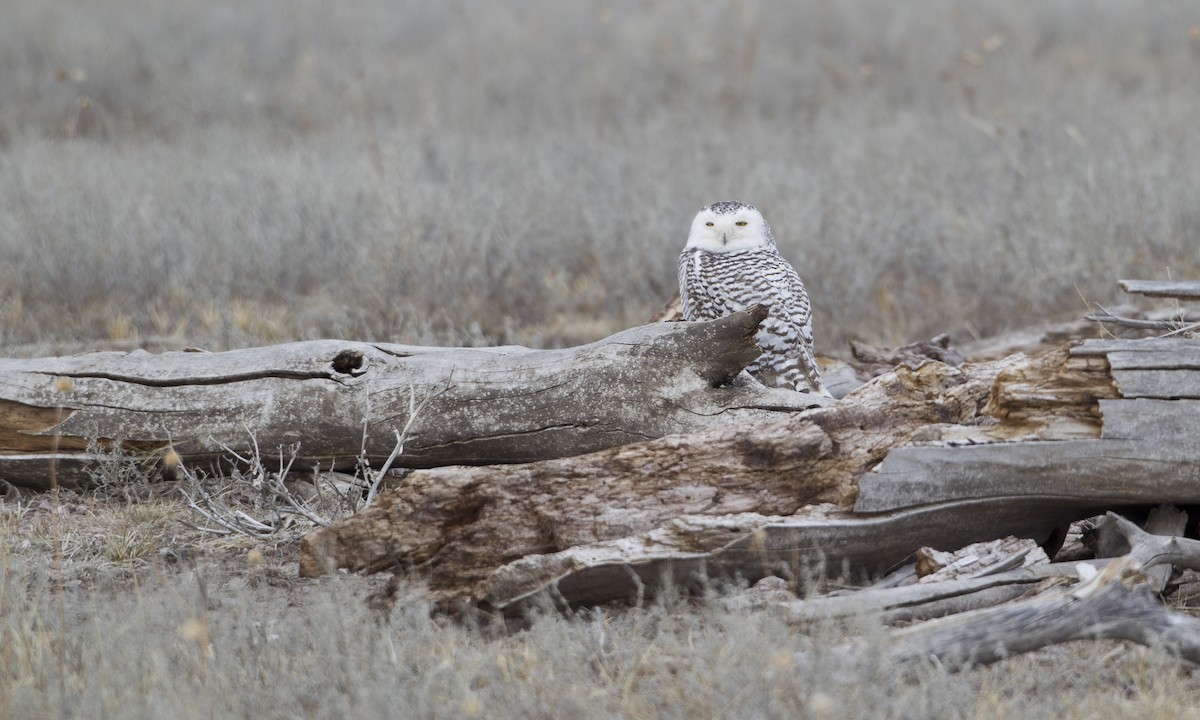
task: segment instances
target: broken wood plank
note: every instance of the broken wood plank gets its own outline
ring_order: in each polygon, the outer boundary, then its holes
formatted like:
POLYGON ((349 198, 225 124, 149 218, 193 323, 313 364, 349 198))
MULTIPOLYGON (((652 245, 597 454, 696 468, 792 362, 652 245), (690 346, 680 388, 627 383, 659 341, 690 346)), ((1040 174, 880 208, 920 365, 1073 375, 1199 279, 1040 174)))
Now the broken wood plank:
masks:
POLYGON ((1190 315, 1179 311, 1171 312, 1168 316, 1155 319, 1151 319, 1144 317, 1127 317, 1114 314, 1106 309, 1100 311, 1089 313, 1084 316, 1085 320, 1093 321, 1139 331, 1155 331, 1160 334, 1186 330, 1188 326, 1199 321, 1200 317, 1194 314, 1190 315))
POLYGON ((1073 357, 1104 357, 1110 366, 1113 379, 1122 397, 1177 398, 1200 398, 1200 341, 1184 338, 1150 338, 1138 340, 1089 340, 1069 350, 1073 357))
POLYGON ((1157 281, 1126 279, 1118 280, 1118 285, 1125 293, 1138 294, 1149 297, 1166 298, 1172 298, 1184 300, 1200 300, 1200 281, 1157 281))
POLYGON ((1136 399, 1100 400, 1100 411, 1103 418, 1102 439, 1135 440, 1145 438, 1154 438, 1163 443, 1183 442, 1193 444, 1200 430, 1200 401, 1135 398, 1136 399))
POLYGON ((1069 351, 1072 356, 1087 357, 1106 357, 1111 353, 1184 353, 1191 355, 1200 352, 1200 340, 1179 337, 1165 338, 1147 338, 1123 340, 1115 339, 1088 339, 1077 345, 1071 347, 1069 351))
POLYGON ((1173 344, 1170 339, 1161 339, 1158 343, 1127 351, 1117 350, 1106 353, 1110 367, 1115 370, 1200 370, 1200 346, 1195 346, 1190 343, 1176 347, 1169 347, 1173 344))
POLYGON ((1009 363, 997 373, 987 404, 981 414, 1000 420, 1002 432, 996 434, 997 438, 1011 438, 1053 440, 1099 437, 1101 432, 1098 400, 1118 397, 1106 360, 1101 357, 1077 357, 1063 348, 1041 356, 1009 363))
POLYGON ((875 470, 859 478, 856 513, 882 512, 919 505, 976 498, 1056 497, 1094 503, 1100 506, 1114 508, 1165 503, 1200 504, 1200 434, 1187 443, 1162 443, 1154 439, 1122 440, 1076 440, 1045 442, 1007 443, 958 447, 903 447, 893 450, 875 470))
POLYGON ((920 548, 915 552, 918 582, 924 584, 942 582, 946 580, 975 577, 1002 572, 1020 567, 1049 563, 1049 558, 1039 545, 1031 539, 1009 536, 995 540, 974 543, 952 551, 940 550, 929 547, 920 548))
POLYGON ((1200 398, 1200 370, 1185 369, 1121 370, 1113 368, 1112 373, 1113 378, 1122 397, 1130 398, 1193 399, 1200 398))

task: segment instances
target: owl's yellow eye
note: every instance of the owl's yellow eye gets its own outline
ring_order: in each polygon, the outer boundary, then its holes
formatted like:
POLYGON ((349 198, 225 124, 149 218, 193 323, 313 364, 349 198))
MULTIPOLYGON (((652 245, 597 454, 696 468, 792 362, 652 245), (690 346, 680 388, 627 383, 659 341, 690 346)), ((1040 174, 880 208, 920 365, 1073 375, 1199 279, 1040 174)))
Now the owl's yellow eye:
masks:
POLYGON ((707 227, 712 227, 714 226, 714 222, 710 221, 709 221, 705 223, 707 227))
POLYGON ((747 221, 738 221, 734 223, 736 226, 743 227, 747 225, 747 221))

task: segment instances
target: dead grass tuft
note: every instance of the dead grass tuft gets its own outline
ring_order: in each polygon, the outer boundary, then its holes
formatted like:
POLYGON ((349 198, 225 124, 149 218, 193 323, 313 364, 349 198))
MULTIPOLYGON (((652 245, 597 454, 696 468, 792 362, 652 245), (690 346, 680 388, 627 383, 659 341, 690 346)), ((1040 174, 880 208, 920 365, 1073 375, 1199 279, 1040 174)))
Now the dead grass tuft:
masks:
POLYGON ((675 288, 674 261, 695 208, 720 198, 741 197, 763 208, 815 297, 818 345, 835 352, 851 337, 890 346, 946 332, 985 334, 1085 310, 1078 293, 1107 305, 1117 296, 1115 277, 1200 274, 1200 220, 1193 198, 1200 181, 1195 74, 1194 8, 1186 2, 902 3, 739 2, 700 10, 685 2, 457 6, 379 2, 300 8, 275 0, 252 0, 231 13, 194 0, 154 8, 119 0, 97 14, 38 0, 17 0, 2 26, 0 225, 0 340, 10 352, 34 353, 51 341, 149 342, 216 349, 324 336, 447 344, 518 343, 549 346, 590 340, 644 320, 675 288))

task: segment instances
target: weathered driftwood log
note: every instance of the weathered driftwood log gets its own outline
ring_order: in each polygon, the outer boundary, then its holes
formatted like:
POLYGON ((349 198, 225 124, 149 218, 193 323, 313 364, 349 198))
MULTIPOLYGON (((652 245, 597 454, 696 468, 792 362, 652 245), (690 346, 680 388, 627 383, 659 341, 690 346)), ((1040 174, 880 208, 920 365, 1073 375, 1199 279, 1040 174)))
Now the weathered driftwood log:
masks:
MULTIPOLYGON (((821 663, 835 662, 844 672, 834 674, 853 684, 876 661, 893 670, 910 671, 932 661, 952 671, 990 663, 1047 646, 1082 639, 1121 639, 1166 649, 1191 662, 1200 664, 1200 620, 1166 608, 1155 598, 1146 577, 1147 571, 1166 563, 1188 568, 1200 568, 1200 541, 1149 534, 1111 512, 1106 521, 1115 524, 1132 546, 1128 555, 1094 564, 1103 568, 1076 586, 1054 587, 1032 597, 925 622, 890 632, 871 645, 872 663, 864 663, 865 646, 857 641, 833 647, 821 655, 821 663)), ((897 608, 903 604, 943 600, 958 592, 974 592, 984 587, 1010 583, 1027 584, 1041 577, 1066 577, 1065 565, 1079 571, 1086 563, 1041 566, 991 578, 880 590, 862 601, 865 610, 897 608)), ((823 617, 829 612, 842 613, 846 608, 840 599, 823 598, 813 601, 795 601, 794 611, 805 617, 823 617)), ((816 661, 801 653, 800 662, 816 661)))
MULTIPOLYGON (((928 582, 934 576, 925 576, 920 582, 897 587, 875 587, 837 592, 818 597, 799 599, 794 589, 775 583, 768 592, 757 587, 777 578, 766 578, 753 588, 730 598, 726 603, 734 608, 782 610, 791 621, 806 622, 856 616, 871 615, 888 624, 933 618, 992 606, 1045 589, 1048 580, 1076 581, 1090 565, 1093 572, 1107 567, 1111 559, 1048 563, 1044 556, 1026 566, 1005 569, 1002 562, 978 569, 972 575, 928 582)), ((1132 554, 1143 575, 1139 582, 1156 591, 1156 576, 1170 573, 1173 562, 1185 567, 1200 562, 1200 546, 1193 541, 1141 530, 1131 522, 1110 513, 1100 526, 1123 544, 1122 557, 1132 554)), ((1028 546, 1010 539, 976 544, 958 551, 954 555, 976 555, 982 545, 985 558, 989 552, 1003 553, 1016 547, 1023 563, 1028 560, 1028 546)), ((1164 506, 1163 516, 1173 518, 1176 512, 1164 506)))
MULTIPOLYGON (((789 589, 767 595, 747 591, 730 599, 727 604, 739 608, 781 611, 791 622, 804 623, 851 617, 872 616, 887 624, 905 623, 936 618, 993 606, 1034 593, 1044 588, 1053 579, 1077 579, 1081 561, 1036 565, 989 575, 886 588, 868 588, 841 594, 834 594, 802 599, 789 589)), ((1104 567, 1110 560, 1088 562, 1093 566, 1104 567)))
POLYGON ((1114 638, 1163 647, 1192 662, 1200 662, 1200 620, 1166 609, 1154 597, 1145 571, 1164 564, 1193 569, 1200 568, 1200 542, 1177 537, 1166 537, 1147 533, 1111 512, 1106 521, 1114 524, 1132 545, 1129 554, 1107 564, 1096 576, 1078 586, 1053 591, 1014 604, 960 615, 896 631, 892 638, 897 644, 890 654, 893 663, 911 665, 937 658, 943 665, 954 668, 985 664, 1050 645, 1080 639, 1114 638))
POLYGON ((873 377, 890 371, 898 365, 906 365, 914 369, 927 361, 934 360, 955 366, 961 365, 966 359, 958 349, 950 344, 950 335, 943 333, 927 341, 913 343, 894 349, 880 349, 866 343, 854 340, 850 341, 851 352, 861 371, 868 377, 873 377))
POLYGON ((393 566, 418 567, 439 597, 472 600, 509 612, 546 598, 583 604, 636 595, 664 579, 690 584, 723 577, 802 576, 806 568, 836 573, 844 565, 861 574, 883 572, 923 545, 944 549, 1012 534, 1052 544, 1055 533, 1070 522, 1114 508, 1146 508, 1163 502, 1200 503, 1188 407, 1145 408, 1146 399, 1122 399, 1113 374, 1169 356, 1179 363, 1179 340, 1172 350, 1159 345, 1082 346, 1031 359, 1020 356, 990 364, 966 364, 957 369, 933 363, 884 375, 832 406, 808 410, 775 423, 638 444, 575 458, 514 467, 444 468, 414 473, 374 508, 307 537, 301 547, 301 572, 312 575, 333 566, 372 570, 393 566), (1130 361, 1116 354, 1113 370, 1108 356, 1141 347, 1156 357, 1130 361), (839 506, 796 512, 802 505, 823 500, 839 506))
POLYGON ((587 346, 545 352, 522 348, 450 349, 324 340, 218 353, 174 352, 161 354, 105 352, 66 357, 0 361, 0 478, 17 485, 47 488, 52 464, 60 483, 68 486, 86 480, 90 443, 119 444, 126 452, 154 454, 172 448, 189 464, 213 464, 232 450, 246 457, 256 446, 275 456, 279 446, 297 446, 294 468, 353 468, 360 453, 377 469, 393 453, 399 432, 407 426, 403 451, 395 467, 522 462, 579 454, 671 434, 763 422, 819 402, 812 396, 743 383, 722 387, 759 353, 752 337, 765 312, 761 307, 712 322, 662 324, 635 328, 587 346))
POLYGON ((1105 508, 1166 503, 1185 505, 1200 502, 1200 436, 1196 432, 1200 409, 1200 341, 1177 339, 1147 339, 1122 341, 1088 341, 1070 349, 1070 360, 1062 367, 1109 367, 1103 376, 1112 378, 1106 390, 1102 383, 1078 382, 1079 372, 1059 376, 1049 387, 1043 372, 1033 380, 1016 380, 1027 368, 1018 366, 1001 374, 988 411, 1029 427, 1032 436, 1041 439, 1066 437, 1081 438, 1054 442, 1007 443, 972 447, 907 447, 895 449, 877 469, 861 477, 856 512, 882 512, 924 503, 949 500, 1022 498, 1038 494, 1085 498, 1105 508), (1071 417, 1078 425, 1078 433, 1048 432, 1040 420, 1023 417, 1027 410, 1041 407, 1042 417, 1071 417), (1087 438, 1095 422, 1094 413, 1103 421, 1101 435, 1087 438), (1070 395, 1081 393, 1095 402, 1085 404, 1068 402, 1070 395), (1011 408, 1013 387, 1023 387, 1018 408, 1011 408), (1072 413, 1071 408, 1087 408, 1087 414, 1072 413))
MULTIPOLYGON (((991 442, 1029 433, 1032 424, 1053 426, 1056 415, 1021 404, 1042 402, 1040 394, 1016 389, 988 405, 998 373, 1025 368, 1013 376, 1027 383, 1040 372, 1046 386, 1073 384, 1112 394, 1111 384, 1099 365, 1074 361, 1064 352, 1034 361, 1022 357, 955 368, 935 362, 881 376, 834 405, 807 410, 780 421, 641 443, 574 458, 523 465, 433 469, 412 473, 373 508, 313 534, 302 542, 301 573, 310 576, 334 566, 362 570, 420 566, 435 591, 504 606, 555 583, 572 602, 601 601, 622 594, 629 584, 618 583, 605 598, 589 590, 595 584, 587 581, 578 595, 561 587, 568 574, 587 571, 587 550, 629 537, 621 551, 627 564, 643 566, 649 558, 665 558, 658 540, 644 546, 640 538, 682 517, 753 515, 790 515, 806 504, 827 501, 850 503, 857 479, 895 447, 914 442, 991 442), (980 414, 986 405, 1016 419, 1011 426, 980 414), (588 545, 577 555, 569 550, 588 545)), ((837 536, 824 534, 798 546, 784 532, 772 564, 804 555, 803 562, 818 562, 818 552, 834 564, 852 557, 865 569, 879 570, 937 539, 929 536, 937 529, 946 548, 1008 534, 1003 524, 1041 537, 1086 510, 1049 505, 1037 499, 1027 503, 978 503, 992 521, 984 523, 963 514, 968 508, 939 508, 932 515, 918 512, 877 519, 859 546, 853 545, 854 519, 820 517, 817 532, 840 522, 837 536)), ((1065 399, 1084 405, 1062 414, 1076 435, 1087 422, 1092 436, 1100 433, 1095 394, 1079 390, 1065 399)), ((733 536, 716 532, 701 538, 681 537, 674 559, 686 559, 688 548, 737 554, 733 536)), ((743 536, 759 529, 733 520, 743 536)), ((732 572, 753 575, 742 567, 732 572)))
POLYGON ((934 660, 947 669, 956 670, 994 663, 1008 657, 1075 640, 1120 639, 1169 649, 1192 662, 1200 662, 1200 621, 1162 607, 1148 586, 1136 583, 1141 570, 1133 562, 1112 563, 1085 587, 1067 590, 934 620, 894 632, 892 648, 886 649, 882 661, 886 667, 913 668, 934 660))
MULTIPOLYGON (((1150 510, 1142 524, 1145 533, 1170 537, 1183 536, 1189 518, 1187 513, 1171 505, 1160 505, 1150 510)), ((1116 557, 1130 552, 1131 547, 1124 524, 1119 524, 1113 520, 1100 523, 1096 530, 1094 544, 1096 556, 1101 558, 1116 557)), ((1147 584, 1156 592, 1162 592, 1171 577, 1172 567, 1165 563, 1146 570, 1147 584)))
POLYGON ((770 517, 746 513, 730 516, 684 516, 642 535, 581 546, 548 555, 533 555, 515 560, 493 571, 475 592, 478 602, 507 614, 521 614, 527 607, 557 602, 570 605, 586 605, 653 595, 664 583, 690 588, 733 580, 750 582, 773 574, 803 587, 811 580, 832 577, 854 584, 890 570, 906 560, 915 549, 929 544, 945 550, 1010 533, 1024 537, 1046 539, 1079 510, 1069 506, 1047 504, 1043 497, 1028 500, 1003 504, 986 502, 948 503, 867 517, 857 516, 830 505, 814 506, 788 517, 770 517))

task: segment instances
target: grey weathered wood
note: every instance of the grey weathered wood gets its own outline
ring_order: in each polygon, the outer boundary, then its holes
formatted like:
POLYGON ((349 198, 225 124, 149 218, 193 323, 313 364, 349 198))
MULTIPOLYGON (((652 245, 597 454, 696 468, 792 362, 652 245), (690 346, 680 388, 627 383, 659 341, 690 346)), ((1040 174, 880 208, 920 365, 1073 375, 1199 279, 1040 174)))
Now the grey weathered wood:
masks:
POLYGON ((934 620, 893 631, 887 639, 889 645, 881 661, 885 666, 899 670, 914 669, 934 659, 945 669, 954 671, 987 664, 1052 645, 1078 640, 1123 639, 1149 646, 1162 647, 1193 663, 1200 662, 1200 620, 1167 609, 1157 602, 1146 585, 1129 587, 1115 579, 1087 591, 1077 589, 1053 591, 1024 600, 934 620))
POLYGON ((1102 339, 1090 339, 1070 348, 1069 353, 1074 356, 1093 357, 1107 356, 1111 353, 1148 353, 1153 354, 1164 353, 1169 354, 1184 353, 1190 356, 1200 352, 1200 340, 1185 338, 1174 337, 1170 338, 1148 338, 1124 340, 1102 339))
POLYGON ((1170 339, 1161 339, 1157 344, 1130 351, 1115 350, 1105 353, 1111 368, 1115 370, 1200 370, 1200 346, 1194 346, 1190 344, 1173 347, 1170 339))
MULTIPOLYGON (((1128 541, 1130 547, 1128 555, 1142 570, 1158 565, 1165 564, 1175 565, 1181 568, 1200 570, 1200 541, 1175 534, 1152 533, 1140 528, 1134 523, 1116 513, 1110 511, 1105 514, 1104 523, 1114 526, 1128 541)), ((1173 509, 1167 513, 1166 524, 1173 524, 1177 517, 1173 509)))
MULTIPOLYGON (((1175 537, 1183 536, 1188 520, 1188 513, 1169 505, 1162 505, 1152 509, 1144 528, 1147 533, 1160 536, 1175 537)), ((1170 579, 1173 568, 1169 563, 1160 563, 1145 570, 1148 585, 1156 592, 1162 592, 1170 579)))
POLYGON ((1113 368, 1112 375, 1122 396, 1128 398, 1165 398, 1195 399, 1200 398, 1200 370, 1155 369, 1151 370, 1121 370, 1113 368))
POLYGON ((381 495, 373 507, 306 536, 301 543, 301 574, 312 576, 331 567, 367 571, 399 565, 423 567, 422 576, 433 591, 472 596, 493 569, 525 554, 541 555, 646 532, 683 515, 753 512, 766 515, 787 514, 814 502, 845 501, 858 474, 877 463, 894 446, 911 438, 914 431, 974 429, 977 415, 995 381, 996 374, 1012 363, 1002 361, 958 368, 935 362, 882 375, 840 402, 800 412, 779 421, 663 438, 575 457, 518 465, 419 469, 381 495))
POLYGON ((53 459, 60 483, 70 485, 85 480, 89 442, 96 438, 120 443, 127 453, 154 455, 172 447, 189 464, 210 464, 229 455, 225 447, 246 457, 258 447, 268 457, 278 456, 280 446, 298 446, 294 467, 353 468, 360 452, 378 469, 397 445, 396 433, 412 420, 396 467, 426 467, 448 464, 516 463, 583 453, 627 443, 726 424, 742 425, 765 421, 820 402, 811 396, 741 382, 719 388, 759 353, 753 339, 763 308, 710 322, 661 324, 631 329, 590 345, 560 350, 430 348, 327 340, 217 353, 94 353, 72 357, 0 360, 0 477, 17 484, 46 488, 53 459))
POLYGON ((557 553, 524 556, 494 570, 476 597, 497 610, 514 613, 531 606, 555 601, 585 605, 630 598, 640 593, 652 594, 667 582, 684 587, 736 578, 752 581, 774 573, 802 583, 828 576, 857 580, 888 571, 908 558, 917 547, 927 546, 949 550, 1011 534, 1045 541, 1061 524, 1097 514, 1099 507, 1083 502, 1056 502, 1054 498, 1030 497, 953 502, 872 516, 859 516, 828 507, 808 509, 794 517, 770 517, 747 513, 723 517, 690 516, 677 519, 649 533, 568 549, 557 553))
POLYGON ((1102 438, 1117 440, 1132 440, 1151 438, 1163 443, 1183 443, 1194 448, 1200 457, 1200 401, 1188 400, 1170 400, 1138 398, 1126 400, 1100 400, 1100 409, 1103 419, 1102 438))
MULTIPOLYGON (((872 652, 889 669, 907 673, 934 659, 940 667, 953 671, 993 662, 1054 644, 1083 639, 1121 639, 1163 648, 1192 663, 1200 663, 1200 620, 1167 609, 1155 600, 1145 579, 1147 571, 1166 563, 1188 568, 1200 567, 1200 542, 1151 535, 1110 512, 1105 522, 1114 524, 1132 545, 1129 555, 1110 561, 1090 579, 1070 587, 1055 588, 1026 599, 917 624, 893 631, 873 641, 869 650, 857 641, 832 647, 821 654, 820 662, 837 664, 834 674, 850 684, 861 680, 864 652, 872 652)), ((817 659, 798 653, 797 660, 811 662, 817 659)))
POLYGON ((1117 281, 1119 286, 1125 293, 1138 294, 1150 297, 1158 297, 1173 298, 1185 300, 1200 300, 1200 281, 1157 281, 1122 279, 1117 281))
POLYGON ((1030 538, 1007 537, 974 543, 952 551, 939 550, 929 547, 919 548, 916 553, 916 570, 921 584, 989 575, 1037 564, 1049 564, 1049 558, 1040 546, 1030 538))
MULTIPOLYGON (((1104 520, 1096 529, 1095 536, 1091 544, 1097 557, 1108 558, 1121 556, 1131 552, 1130 534, 1134 534, 1130 528, 1135 526, 1130 519, 1120 524, 1110 517, 1104 520)), ((1172 505, 1160 505, 1151 509, 1144 519, 1144 529, 1136 534, 1136 538, 1146 535, 1164 536, 1171 538, 1182 536, 1185 530, 1189 515, 1172 505)), ((1145 570, 1148 585, 1157 592, 1161 592, 1169 581, 1173 568, 1169 562, 1159 562, 1145 570)), ((1147 538, 1141 542, 1143 548, 1151 547, 1156 544, 1147 538)))
POLYGON ((1156 331, 1160 333, 1172 332, 1197 321, 1197 317, 1193 315, 1189 316, 1185 314, 1176 312, 1167 318, 1154 319, 1126 317, 1115 314, 1107 310, 1098 311, 1084 315, 1085 320, 1123 327, 1143 331, 1156 331))
POLYGON ((919 505, 965 499, 1051 497, 1113 508, 1164 503, 1200 504, 1200 436, 1189 443, 1163 443, 1154 438, 1134 440, 1076 440, 1053 442, 1001 443, 963 447, 906 447, 894 449, 875 470, 860 477, 855 512, 880 512, 919 505))
MULTIPOLYGON (((1028 594, 1046 580, 1057 578, 1076 579, 1080 561, 1026 567, 986 576, 946 580, 934 583, 887 588, 872 588, 805 599, 791 598, 770 605, 784 610, 791 621, 815 621, 877 613, 885 624, 929 619, 994 605, 1028 594)), ((1091 561, 1091 565, 1104 565, 1107 561, 1091 561)))
MULTIPOLYGON (((479 602, 503 612, 518 612, 532 602, 596 603, 654 591, 666 577, 687 585, 717 578, 846 573, 858 577, 884 572, 924 545, 951 550, 971 542, 1015 535, 1046 543, 1060 527, 1111 508, 1147 508, 1161 502, 1200 503, 1200 471, 1195 443, 1180 426, 1177 442, 1162 443, 1163 433, 1129 439, 1101 438, 1101 403, 1119 397, 1105 353, 1059 351, 1035 358, 1015 357, 992 364, 967 364, 958 370, 935 362, 886 374, 837 404, 800 413, 782 422, 738 429, 738 433, 639 443, 582 457, 521 466, 420 470, 368 511, 304 538, 301 549, 301 574, 312 575, 336 567, 368 569, 416 565, 439 599, 479 602), (817 500, 849 499, 835 491, 857 481, 855 515, 830 512, 763 520, 817 500), (1028 442, 1028 437, 1080 439, 1028 442)), ((1156 341, 1156 345, 1115 344, 1121 352, 1175 353, 1187 343, 1156 341)))

